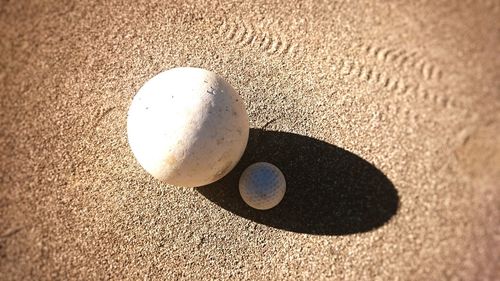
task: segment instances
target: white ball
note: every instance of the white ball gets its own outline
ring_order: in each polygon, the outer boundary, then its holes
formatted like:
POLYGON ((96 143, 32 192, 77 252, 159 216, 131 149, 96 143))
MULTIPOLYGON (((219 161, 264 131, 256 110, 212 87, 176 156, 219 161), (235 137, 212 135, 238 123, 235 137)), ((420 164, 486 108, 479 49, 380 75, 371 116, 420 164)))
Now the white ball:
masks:
POLYGON ((242 174, 239 181, 239 191, 244 202, 253 208, 261 210, 271 209, 280 203, 284 196, 286 189, 286 182, 283 173, 275 166, 269 163, 263 162, 259 162, 249 166, 242 174))
POLYGON ((167 70, 153 77, 142 86, 134 98, 129 109, 127 122, 128 140, 133 153, 143 168, 156 178, 166 183, 179 186, 193 187, 207 185, 220 179, 233 169, 241 157, 247 144, 249 133, 248 115, 243 102, 236 92, 223 78, 212 72, 200 68, 183 67, 167 70))

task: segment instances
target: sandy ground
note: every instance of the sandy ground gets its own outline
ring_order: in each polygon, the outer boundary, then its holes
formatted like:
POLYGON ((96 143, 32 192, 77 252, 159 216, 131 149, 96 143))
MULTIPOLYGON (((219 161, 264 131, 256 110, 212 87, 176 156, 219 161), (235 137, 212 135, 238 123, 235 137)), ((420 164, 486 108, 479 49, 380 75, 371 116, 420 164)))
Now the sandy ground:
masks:
POLYGON ((309 280, 498 280, 500 276, 500 32, 500 3, 496 1, 304 1, 233 1, 229 3, 176 1, 0 1, 0 280, 186 279, 309 280), (227 78, 245 100, 253 128, 248 149, 240 165, 226 178, 208 187, 189 189, 163 185, 144 172, 132 156, 126 140, 126 113, 132 97, 146 80, 163 70, 178 66, 196 66, 212 70, 227 78), (268 212, 256 212, 246 207, 239 197, 235 185, 239 172, 249 163, 262 160, 279 164, 288 179, 288 193, 280 206, 268 212))

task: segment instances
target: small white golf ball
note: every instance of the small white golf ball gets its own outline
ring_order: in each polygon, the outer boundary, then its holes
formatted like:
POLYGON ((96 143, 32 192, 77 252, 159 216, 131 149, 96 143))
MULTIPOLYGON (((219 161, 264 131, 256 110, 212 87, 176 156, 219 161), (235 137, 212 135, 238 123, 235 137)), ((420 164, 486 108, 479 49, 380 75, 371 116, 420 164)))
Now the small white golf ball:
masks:
POLYGON ((249 133, 249 122, 244 103, 233 88, 219 75, 204 69, 188 67, 181 67, 168 70, 158 74, 145 83, 134 97, 128 112, 127 127, 128 139, 132 152, 143 168, 157 179, 172 185, 191 187, 207 185, 220 179, 233 169, 241 157, 247 144, 249 133))
POLYGON ((280 203, 284 196, 286 189, 286 183, 284 175, 275 165, 265 162, 259 162, 249 166, 242 174, 239 181, 239 191, 244 202, 253 208, 261 210, 271 209, 280 203))

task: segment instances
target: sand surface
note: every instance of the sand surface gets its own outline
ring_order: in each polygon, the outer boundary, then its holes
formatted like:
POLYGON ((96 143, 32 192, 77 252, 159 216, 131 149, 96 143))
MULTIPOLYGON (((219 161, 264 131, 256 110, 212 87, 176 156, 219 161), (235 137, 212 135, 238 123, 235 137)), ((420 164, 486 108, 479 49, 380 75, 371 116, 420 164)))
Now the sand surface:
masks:
POLYGON ((494 0, 464 1, 233 1, 224 4, 213 1, 0 1, 0 280, 114 280, 219 279, 242 280, 498 280, 500 276, 500 3, 494 0), (212 186, 194 189, 162 185, 142 170, 132 155, 126 140, 126 114, 132 98, 143 83, 160 71, 177 66, 195 66, 212 70, 227 78, 245 100, 252 128, 249 146, 243 160, 230 175, 212 186), (289 183, 283 204, 268 212, 257 212, 246 207, 238 196, 236 182, 241 169, 255 161, 267 161, 280 165, 289 183))

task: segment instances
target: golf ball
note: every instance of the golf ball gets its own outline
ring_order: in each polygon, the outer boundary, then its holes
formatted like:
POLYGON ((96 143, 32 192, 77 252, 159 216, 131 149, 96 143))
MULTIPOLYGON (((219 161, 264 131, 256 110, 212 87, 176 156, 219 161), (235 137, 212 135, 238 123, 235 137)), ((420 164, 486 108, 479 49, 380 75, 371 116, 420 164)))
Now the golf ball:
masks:
POLYGON ((220 179, 233 169, 241 157, 247 144, 249 133, 249 122, 244 103, 233 88, 219 75, 204 69, 187 67, 169 69, 153 77, 143 85, 133 99, 128 112, 127 125, 128 140, 132 151, 141 166, 154 177, 171 185, 191 187, 207 185, 220 179))
POLYGON ((283 198, 286 190, 286 183, 284 175, 275 165, 264 162, 259 162, 249 166, 242 174, 239 181, 239 191, 244 202, 253 208, 261 210, 265 210, 270 209, 278 205, 283 198))

